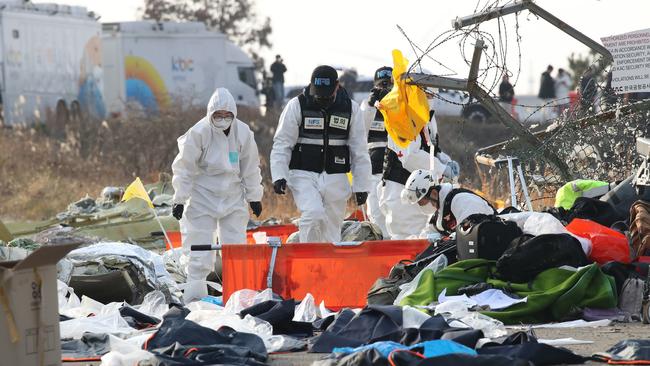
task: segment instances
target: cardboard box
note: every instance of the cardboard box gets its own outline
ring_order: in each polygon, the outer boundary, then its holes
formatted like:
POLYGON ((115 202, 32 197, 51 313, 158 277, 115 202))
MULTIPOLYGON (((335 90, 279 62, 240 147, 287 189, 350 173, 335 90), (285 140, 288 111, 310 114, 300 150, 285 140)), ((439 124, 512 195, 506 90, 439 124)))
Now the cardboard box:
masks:
POLYGON ((59 324, 56 263, 80 244, 66 244, 41 247, 22 260, 0 262, 0 364, 4 365, 27 366, 52 366, 61 364, 61 357, 59 324))

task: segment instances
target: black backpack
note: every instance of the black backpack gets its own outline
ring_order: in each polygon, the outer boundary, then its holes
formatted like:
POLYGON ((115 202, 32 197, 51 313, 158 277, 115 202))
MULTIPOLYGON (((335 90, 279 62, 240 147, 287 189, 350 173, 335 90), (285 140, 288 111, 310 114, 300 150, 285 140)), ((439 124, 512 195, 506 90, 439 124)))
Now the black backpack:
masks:
POLYGON ((519 283, 525 283, 531 281, 540 273, 547 269, 559 267, 565 265, 576 267, 580 267, 590 263, 583 250, 579 240, 568 234, 545 234, 540 236, 524 235, 513 241, 511 245, 499 259, 496 264, 497 276, 501 280, 519 283))
POLYGON ((458 255, 459 260, 475 259, 482 258, 480 259, 497 260, 503 254, 510 245, 513 240, 518 238, 524 234, 515 222, 505 220, 495 215, 474 214, 468 217, 456 227, 456 236, 458 255))
POLYGON ((443 254, 447 256, 448 264, 456 262, 456 242, 453 240, 442 240, 434 243, 417 256, 414 261, 408 260, 403 260, 393 266, 387 278, 379 278, 370 289, 367 296, 367 303, 379 305, 392 305, 400 291, 400 286, 413 280, 419 272, 432 262, 439 256, 443 254))

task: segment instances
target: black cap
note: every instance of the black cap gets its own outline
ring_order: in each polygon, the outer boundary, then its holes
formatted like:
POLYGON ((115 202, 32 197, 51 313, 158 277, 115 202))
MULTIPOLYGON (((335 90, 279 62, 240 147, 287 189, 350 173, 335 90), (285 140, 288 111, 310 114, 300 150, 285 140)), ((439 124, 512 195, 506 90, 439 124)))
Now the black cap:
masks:
POLYGON ((315 68, 312 74, 310 83, 310 87, 309 91, 311 95, 323 97, 331 96, 336 88, 338 80, 338 74, 336 70, 330 66, 322 65, 315 68))
POLYGON ((374 76, 374 81, 376 82, 380 80, 388 80, 392 79, 392 73, 393 69, 392 68, 387 66, 383 66, 376 70, 374 76))

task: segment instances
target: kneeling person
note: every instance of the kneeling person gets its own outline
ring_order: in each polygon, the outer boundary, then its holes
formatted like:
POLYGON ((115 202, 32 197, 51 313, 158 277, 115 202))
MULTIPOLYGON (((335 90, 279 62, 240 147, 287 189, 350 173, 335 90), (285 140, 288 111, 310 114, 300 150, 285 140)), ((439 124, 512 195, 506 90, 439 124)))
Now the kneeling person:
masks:
POLYGON ((432 214, 431 218, 429 222, 436 230, 442 233, 450 233, 454 231, 457 225, 468 217, 475 214, 481 214, 492 215, 497 213, 494 207, 484 198, 469 190, 461 188, 454 188, 451 183, 436 184, 432 172, 427 170, 418 169, 412 172, 408 179, 402 192, 402 199, 407 202, 413 204, 417 204, 424 210, 432 214))

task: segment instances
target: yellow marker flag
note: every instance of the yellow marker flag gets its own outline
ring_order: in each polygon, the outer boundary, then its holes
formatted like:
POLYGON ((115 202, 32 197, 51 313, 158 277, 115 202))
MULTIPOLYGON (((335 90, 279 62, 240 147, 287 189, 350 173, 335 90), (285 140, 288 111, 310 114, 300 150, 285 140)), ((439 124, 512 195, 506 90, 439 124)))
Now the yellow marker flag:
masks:
POLYGON ((392 89, 380 102, 379 109, 384 118, 385 127, 387 132, 399 147, 406 148, 410 142, 415 140, 419 133, 429 120, 429 105, 425 92, 415 85, 410 85, 406 83, 407 80, 402 79, 402 74, 406 73, 408 68, 408 61, 399 50, 393 50, 392 54, 394 63, 393 72, 394 85, 392 89))
POLYGON ((153 204, 150 199, 148 194, 147 194, 146 190, 139 177, 137 177, 126 189, 123 196, 122 201, 127 201, 133 198, 139 198, 145 200, 150 207, 154 208, 153 204))

